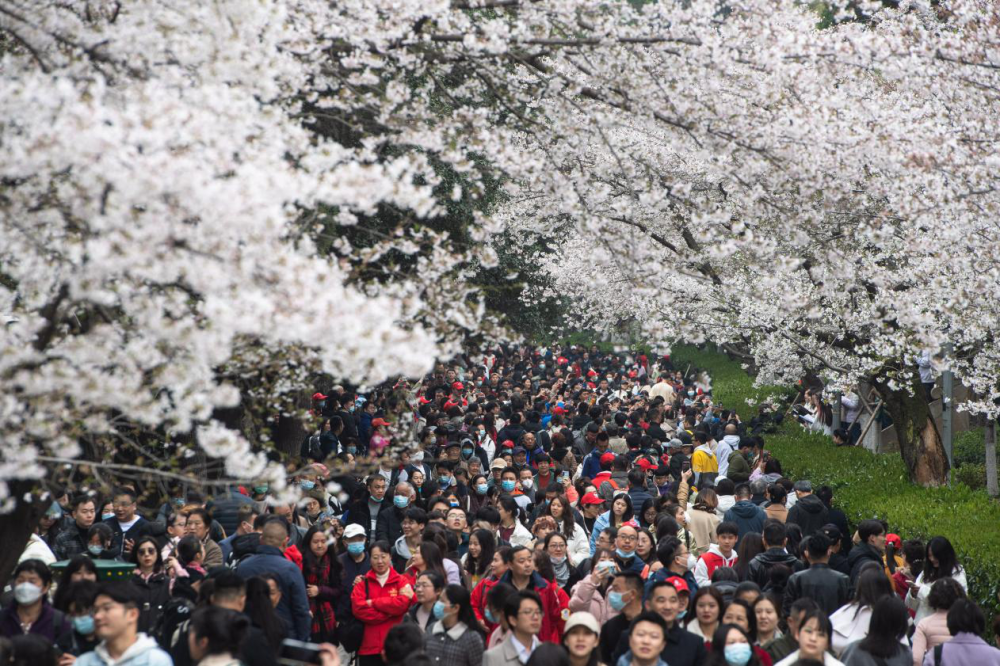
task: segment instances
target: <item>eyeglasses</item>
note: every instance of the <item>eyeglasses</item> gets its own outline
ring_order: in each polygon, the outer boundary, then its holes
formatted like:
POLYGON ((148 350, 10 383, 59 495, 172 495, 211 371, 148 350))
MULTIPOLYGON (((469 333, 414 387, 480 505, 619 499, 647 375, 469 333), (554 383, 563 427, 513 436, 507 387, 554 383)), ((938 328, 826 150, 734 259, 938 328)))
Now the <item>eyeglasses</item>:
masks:
POLYGON ((519 611, 518 615, 529 617, 543 617, 543 611, 539 609, 528 609, 519 611))
POLYGON ((622 542, 627 543, 633 542, 637 541, 637 536, 629 535, 625 535, 619 534, 618 537, 622 542))
POLYGON ((138 552, 139 555, 155 555, 156 553, 155 549, 140 549, 138 552))

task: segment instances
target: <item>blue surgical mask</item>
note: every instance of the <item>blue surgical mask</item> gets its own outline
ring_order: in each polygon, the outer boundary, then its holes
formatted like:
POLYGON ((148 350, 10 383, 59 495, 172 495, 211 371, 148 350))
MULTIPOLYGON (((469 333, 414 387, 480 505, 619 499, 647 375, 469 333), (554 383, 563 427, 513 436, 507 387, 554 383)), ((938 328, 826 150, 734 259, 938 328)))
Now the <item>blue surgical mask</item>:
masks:
POLYGON ((752 655, 752 647, 747 643, 733 643, 725 646, 724 653, 727 664, 731 666, 745 666, 749 661, 752 655))
POLYGON ((94 618, 90 615, 85 615, 83 616, 73 617, 72 622, 74 630, 78 633, 85 636, 93 634, 95 629, 94 626, 94 618))
POLYGON ((487 606, 484 610, 484 616, 487 621, 492 624, 498 624, 497 620, 492 613, 490 608, 487 606))
POLYGON ((445 612, 445 604, 439 600, 434 603, 433 610, 434 617, 439 620, 443 619, 445 612))
POLYGON ((480 483, 482 484, 477 484, 476 489, 477 493, 481 495, 485 495, 487 493, 488 489, 488 485, 484 483, 480 483))
POLYGON ((409 499, 407 496, 399 495, 394 495, 394 502, 395 506, 401 509, 406 508, 409 503, 409 499))
POLYGON ((350 554, 356 556, 362 554, 365 550, 365 542, 357 542, 355 543, 347 543, 347 549, 350 554))
POLYGON ((618 557, 624 560, 627 560, 634 557, 634 552, 627 552, 620 549, 616 549, 616 553, 618 557))
POLYGON ((450 507, 454 508, 459 507, 459 503, 458 500, 450 500, 449 503, 450 507))
POLYGON ((616 565, 613 561, 609 560, 603 560, 596 565, 599 570, 606 570, 610 572, 614 572, 616 565))
POLYGON ((92 555, 97 556, 103 552, 104 548, 99 545, 88 545, 88 550, 92 555))
POLYGON ((103 513, 102 516, 102 520, 109 520, 116 517, 114 513, 103 513))
POLYGON ((372 495, 370 499, 375 502, 378 503, 382 503, 384 499, 384 496, 380 498, 378 498, 372 495))
POLYGON ((453 477, 443 475, 438 477, 438 481, 440 486, 445 487, 449 486, 451 483, 451 478, 453 477))
POLYGON ((610 606, 616 611, 621 611, 625 607, 626 603, 624 600, 622 593, 614 591, 608 591, 608 601, 610 606))
POLYGON ((185 499, 183 498, 174 498, 173 501, 174 505, 179 507, 183 507, 185 504, 185 499))
POLYGON ((352 455, 356 455, 357 451, 357 447, 355 446, 347 446, 345 450, 346 450, 346 452, 352 455))
POLYGON ((501 486, 504 491, 509 493, 514 491, 516 485, 515 481, 507 479, 501 482, 501 486))
POLYGON ((472 449, 462 449, 462 457, 467 460, 471 458, 474 454, 474 450, 472 449))
POLYGON ((315 486, 315 482, 308 480, 300 480, 300 487, 305 490, 312 490, 315 486))
POLYGON ((269 485, 262 485, 260 486, 255 486, 253 489, 255 494, 259 494, 262 495, 268 493, 269 485))

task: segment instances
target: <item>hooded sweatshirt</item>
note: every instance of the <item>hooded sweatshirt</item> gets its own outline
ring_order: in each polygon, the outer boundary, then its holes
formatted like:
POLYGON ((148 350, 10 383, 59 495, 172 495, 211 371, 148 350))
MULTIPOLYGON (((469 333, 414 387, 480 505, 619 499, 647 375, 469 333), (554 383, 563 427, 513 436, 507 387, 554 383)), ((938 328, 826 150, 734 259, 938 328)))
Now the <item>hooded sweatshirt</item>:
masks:
POLYGON ((715 452, 718 463, 718 467, 719 477, 726 477, 729 465, 729 458, 733 451, 738 450, 740 439, 739 435, 726 435, 719 443, 715 452))
POLYGON ((748 500, 741 500, 735 503, 732 508, 727 511, 724 517, 725 521, 736 523, 739 529, 739 539, 741 540, 743 536, 750 532, 762 532, 766 516, 765 512, 759 507, 748 500))
POLYGON ((801 527, 804 538, 810 536, 823 527, 828 521, 828 510, 824 503, 815 495, 810 494, 798 500, 789 510, 786 522, 797 524, 801 527))
POLYGON ((138 633, 136 642, 125 651, 118 660, 113 659, 108 652, 105 642, 100 643, 94 651, 83 654, 76 660, 76 666, 173 666, 173 662, 170 656, 158 646, 157 642, 143 633, 138 633))
POLYGON ((695 474, 695 484, 698 488, 714 486, 717 475, 718 477, 719 467, 717 458, 709 443, 697 446, 692 455, 692 470, 695 474))
POLYGON ((695 567, 694 574, 699 587, 711 585, 711 577, 715 570, 721 567, 734 567, 738 557, 734 549, 728 558, 722 554, 717 544, 711 544, 707 553, 701 555, 695 567))

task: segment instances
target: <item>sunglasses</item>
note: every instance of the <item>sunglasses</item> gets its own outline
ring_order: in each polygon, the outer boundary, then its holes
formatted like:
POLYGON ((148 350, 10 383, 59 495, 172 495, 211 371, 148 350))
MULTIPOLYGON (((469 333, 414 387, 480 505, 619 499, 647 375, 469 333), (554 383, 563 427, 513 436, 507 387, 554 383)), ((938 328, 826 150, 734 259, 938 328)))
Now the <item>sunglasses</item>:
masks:
POLYGON ((140 549, 138 552, 139 555, 155 555, 156 553, 155 549, 140 549))

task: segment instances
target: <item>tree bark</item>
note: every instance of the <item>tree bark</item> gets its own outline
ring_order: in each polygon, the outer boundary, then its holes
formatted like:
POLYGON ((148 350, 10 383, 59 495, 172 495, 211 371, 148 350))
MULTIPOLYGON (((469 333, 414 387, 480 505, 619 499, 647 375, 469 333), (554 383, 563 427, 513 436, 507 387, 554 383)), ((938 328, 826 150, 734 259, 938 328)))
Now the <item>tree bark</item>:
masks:
POLYGON ((3 548, 0 548, 0 580, 8 581, 41 517, 52 503, 51 499, 43 501, 35 499, 31 493, 35 485, 28 481, 11 481, 10 486, 11 495, 18 500, 14 508, 10 513, 0 514, 0 532, 3 536, 3 548), (23 501, 26 496, 33 497, 32 501, 23 501))
POLYGON ((985 430, 985 458, 987 493, 991 496, 996 497, 998 493, 997 458, 996 453, 996 420, 990 419, 987 424, 985 430))
POLYGON ((949 467, 940 431, 933 418, 921 384, 914 379, 911 396, 905 389, 891 389, 881 381, 875 383, 884 401, 884 407, 892 418, 898 438, 901 455, 908 469, 911 482, 926 486, 937 486, 945 484, 949 467))

